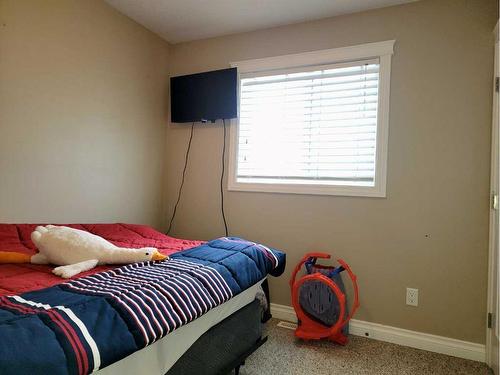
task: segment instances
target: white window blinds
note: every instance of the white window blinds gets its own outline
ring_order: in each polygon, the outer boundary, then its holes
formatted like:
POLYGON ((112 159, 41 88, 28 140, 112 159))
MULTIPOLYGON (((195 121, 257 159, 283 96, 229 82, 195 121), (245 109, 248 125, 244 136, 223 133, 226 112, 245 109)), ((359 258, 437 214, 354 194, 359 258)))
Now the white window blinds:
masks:
POLYGON ((237 142, 236 182, 262 183, 309 184, 356 186, 375 186, 376 141, 377 133, 377 114, 379 95, 379 59, 374 59, 341 64, 242 74, 240 81, 240 115, 237 142))

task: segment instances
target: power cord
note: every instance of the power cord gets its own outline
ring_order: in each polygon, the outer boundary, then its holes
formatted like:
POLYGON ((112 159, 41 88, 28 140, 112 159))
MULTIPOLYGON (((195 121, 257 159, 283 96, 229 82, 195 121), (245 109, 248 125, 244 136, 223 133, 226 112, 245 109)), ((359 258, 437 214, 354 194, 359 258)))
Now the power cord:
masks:
POLYGON ((228 229, 224 208, 224 199, 223 182, 225 171, 225 161, 226 139, 226 123, 224 118, 223 121, 223 143, 222 156, 221 160, 222 168, 220 183, 221 205, 221 211, 225 229, 225 235, 227 238, 228 234, 228 229))
POLYGON ((185 161, 182 176, 181 184, 179 188, 178 195, 170 221, 169 226, 167 231, 167 235, 169 234, 172 228, 172 226, 176 213, 178 205, 180 201, 183 187, 185 181, 185 177, 188 163, 189 155, 192 141, 194 132, 194 121, 191 126, 191 130, 187 148, 185 156, 185 161))
MULTIPOLYGON (((220 194, 221 196, 221 212, 224 224, 225 232, 225 236, 228 237, 228 227, 224 207, 224 197, 223 182, 225 174, 225 164, 226 142, 226 134, 227 132, 225 119, 223 119, 223 144, 221 162, 220 194)), ((175 218, 179 202, 181 198, 183 186, 184 186, 185 178, 189 157, 194 131, 194 121, 191 126, 191 130, 185 157, 185 161, 183 170, 181 183, 179 189, 177 198, 171 218, 167 232, 168 235, 172 228, 173 222, 175 218)))

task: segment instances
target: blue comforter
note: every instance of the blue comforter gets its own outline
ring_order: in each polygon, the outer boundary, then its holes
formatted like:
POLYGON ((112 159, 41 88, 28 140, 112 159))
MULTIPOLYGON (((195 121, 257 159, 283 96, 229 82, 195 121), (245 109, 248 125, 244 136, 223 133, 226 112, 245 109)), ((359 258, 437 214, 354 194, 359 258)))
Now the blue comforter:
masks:
POLYGON ((232 237, 211 241, 201 246, 174 254, 168 261, 138 263, 70 281, 61 285, 16 296, 0 297, 0 374, 88 374, 115 362, 152 343, 178 328, 197 318, 263 279, 268 274, 279 276, 284 272, 286 254, 259 244, 232 237))

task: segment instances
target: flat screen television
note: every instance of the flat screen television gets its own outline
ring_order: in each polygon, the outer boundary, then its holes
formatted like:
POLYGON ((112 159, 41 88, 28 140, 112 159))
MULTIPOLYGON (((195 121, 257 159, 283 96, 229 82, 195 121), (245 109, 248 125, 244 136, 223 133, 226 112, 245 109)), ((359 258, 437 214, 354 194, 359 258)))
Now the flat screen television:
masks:
POLYGON ((226 69, 195 74, 173 77, 170 80, 171 104, 171 121, 175 123, 198 122, 215 121, 219 119, 231 119, 237 117, 237 68, 226 69))

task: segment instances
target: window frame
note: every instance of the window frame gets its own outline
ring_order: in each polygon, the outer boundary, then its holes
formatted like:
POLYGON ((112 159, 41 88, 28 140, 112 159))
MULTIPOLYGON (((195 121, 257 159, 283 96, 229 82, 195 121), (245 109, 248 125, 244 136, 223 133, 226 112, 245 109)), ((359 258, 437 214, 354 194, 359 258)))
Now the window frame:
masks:
POLYGON ((352 46, 258 59, 233 62, 229 65, 238 69, 238 113, 240 108, 239 102, 240 88, 240 75, 262 71, 291 69, 317 65, 335 64, 360 60, 379 59, 379 89, 377 115, 377 125, 375 171, 374 186, 335 185, 325 184, 250 183, 237 181, 239 119, 232 119, 229 133, 228 190, 235 191, 321 195, 372 197, 386 198, 387 161, 388 147, 391 61, 394 50, 395 39, 387 41, 352 46))

